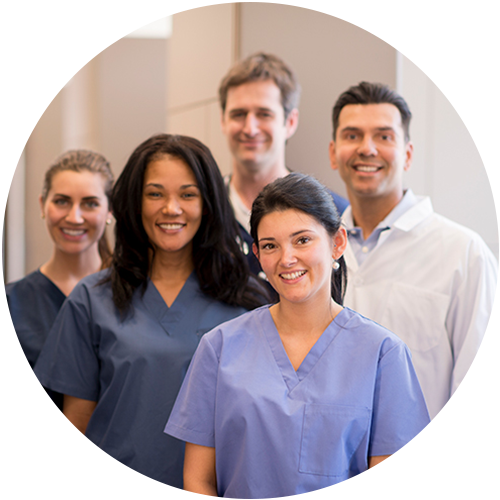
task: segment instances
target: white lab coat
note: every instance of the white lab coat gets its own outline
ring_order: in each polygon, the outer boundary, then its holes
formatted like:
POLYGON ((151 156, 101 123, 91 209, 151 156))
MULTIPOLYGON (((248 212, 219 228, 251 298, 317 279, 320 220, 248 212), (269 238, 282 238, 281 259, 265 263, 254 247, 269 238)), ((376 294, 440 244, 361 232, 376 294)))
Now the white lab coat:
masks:
MULTIPOLYGON (((399 336, 410 348, 414 365, 432 418, 441 410, 463 379, 475 356, 485 332, 493 304, 497 278, 497 261, 480 236, 466 228, 434 213, 430 199, 426 197, 416 197, 409 191, 406 195, 414 198, 412 206, 391 225, 390 229, 382 232, 375 247, 360 266, 349 244, 345 253, 348 272, 348 281, 345 305, 384 326, 399 336)), ((342 215, 347 228, 352 228, 351 206, 342 215)))

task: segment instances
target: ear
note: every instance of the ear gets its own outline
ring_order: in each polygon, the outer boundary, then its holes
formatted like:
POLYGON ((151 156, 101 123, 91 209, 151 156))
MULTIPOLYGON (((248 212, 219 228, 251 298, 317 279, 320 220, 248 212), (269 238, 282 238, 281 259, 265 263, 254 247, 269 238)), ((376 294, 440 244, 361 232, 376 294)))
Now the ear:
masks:
POLYGON ((40 196, 39 194, 39 202, 41 211, 41 215, 43 218, 44 214, 44 204, 42 198, 41 194, 40 196))
POLYGON ((333 170, 337 170, 338 168, 336 157, 336 145, 334 140, 331 140, 329 146, 329 154, 331 167, 333 170))
POLYGON ((223 134, 226 134, 225 127, 226 123, 225 122, 225 114, 223 110, 221 108, 220 113, 220 120, 221 132, 222 130, 223 134))
POLYGON ((297 108, 293 108, 295 109, 292 109, 287 117, 285 122, 285 126, 287 130, 286 135, 286 139, 288 139, 292 137, 296 131, 298 126, 299 120, 299 112, 297 108))
POLYGON ((404 171, 408 171, 410 169, 413 159, 413 153, 414 149, 413 144, 410 140, 406 144, 405 148, 406 158, 404 167, 404 171))
POLYGON ((347 235, 345 227, 340 227, 336 234, 333 237, 333 246, 332 257, 336 260, 342 256, 345 251, 347 244, 347 235))
MULTIPOLYGON (((257 259, 259 259, 259 253, 257 245, 254 243, 252 243, 252 250, 257 259)), ((259 261, 260 263, 260 260, 259 261)))

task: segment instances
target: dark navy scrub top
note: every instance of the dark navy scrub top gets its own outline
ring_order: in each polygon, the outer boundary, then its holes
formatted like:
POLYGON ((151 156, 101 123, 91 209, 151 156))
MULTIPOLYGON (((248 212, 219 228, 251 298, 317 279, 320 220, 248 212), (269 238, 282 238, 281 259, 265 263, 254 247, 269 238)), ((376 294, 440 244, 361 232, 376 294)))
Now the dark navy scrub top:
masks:
POLYGON ((39 271, 35 271, 21 280, 3 287, 0 291, 0 432, 7 432, 3 448, 2 467, 2 481, 0 489, 0 498, 12 500, 23 499, 43 499, 50 500, 52 496, 52 478, 62 407, 62 396, 50 391, 29 379, 31 372, 58 312, 66 297, 57 286, 39 271))
POLYGON ((83 279, 75 288, 63 306, 36 365, 35 372, 43 385, 64 394, 98 402, 87 428, 86 436, 109 455, 142 474, 169 485, 182 488, 184 443, 163 433, 164 428, 193 354, 203 334, 219 324, 246 312, 243 308, 233 307, 210 298, 201 292, 196 276, 193 272, 169 309, 151 280, 143 296, 137 289, 132 302, 133 314, 121 322, 119 312, 113 304, 110 284, 97 285, 106 270, 83 279))

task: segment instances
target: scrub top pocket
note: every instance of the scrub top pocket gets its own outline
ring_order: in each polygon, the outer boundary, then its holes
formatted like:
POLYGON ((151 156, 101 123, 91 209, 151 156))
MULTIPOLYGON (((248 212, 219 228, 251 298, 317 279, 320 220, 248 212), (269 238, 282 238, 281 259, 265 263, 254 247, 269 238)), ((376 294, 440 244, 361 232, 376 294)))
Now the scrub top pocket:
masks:
POLYGON ((343 476, 347 477, 351 459, 363 440, 368 434, 371 413, 368 408, 336 405, 306 404, 304 415, 299 465, 299 472, 313 474, 336 477, 343 476))

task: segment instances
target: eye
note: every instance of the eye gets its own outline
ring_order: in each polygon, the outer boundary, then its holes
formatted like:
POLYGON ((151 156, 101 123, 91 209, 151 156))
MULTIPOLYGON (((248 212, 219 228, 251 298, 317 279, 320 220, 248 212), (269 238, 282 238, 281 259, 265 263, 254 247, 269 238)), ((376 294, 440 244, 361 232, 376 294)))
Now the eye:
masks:
POLYGON ((264 243, 266 244, 262 244, 260 247, 261 250, 271 250, 275 248, 275 245, 272 243, 264 243))
POLYGON ((84 206, 91 209, 96 208, 100 206, 99 202, 95 200, 84 201, 84 206))
POLYGON ((198 193, 192 192, 186 192, 181 195, 182 198, 186 199, 190 199, 195 198, 199 196, 198 193))
POLYGON ((55 199, 54 198, 53 203, 58 206, 63 206, 67 204, 68 202, 68 200, 61 198, 59 199, 55 199))
POLYGON ((308 243, 311 239, 310 237, 306 236, 302 236, 297 240, 297 244, 302 245, 308 243))
POLYGON ((257 116, 260 118, 266 119, 273 118, 273 114, 271 112, 265 111, 260 111, 257 116))
POLYGON ((156 199, 161 197, 161 193, 157 191, 150 191, 146 193, 145 192, 145 196, 149 198, 156 199))

